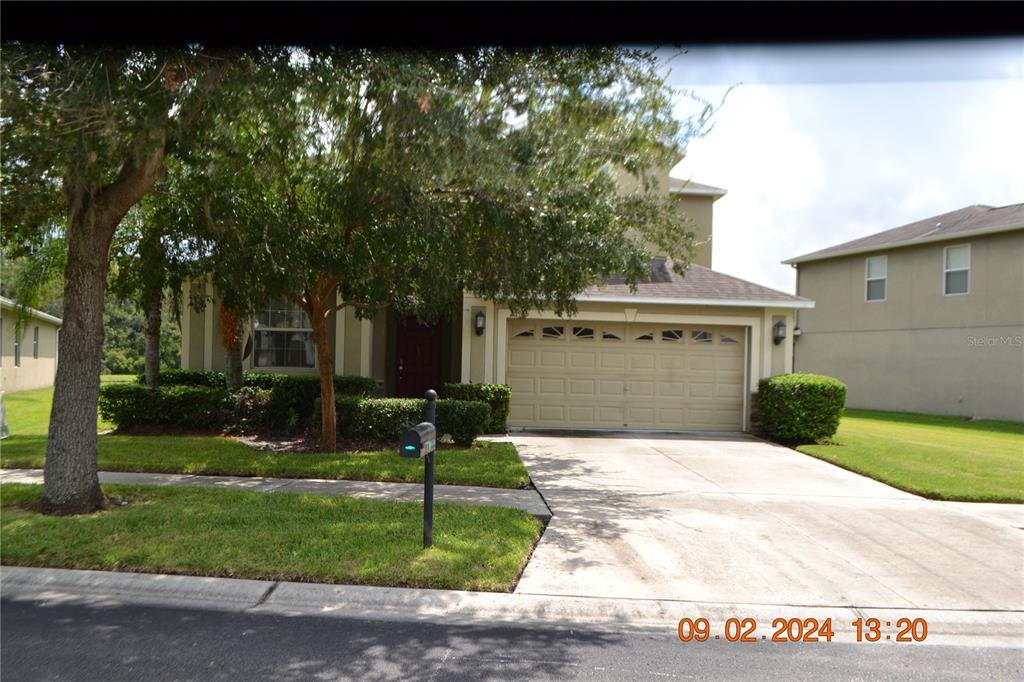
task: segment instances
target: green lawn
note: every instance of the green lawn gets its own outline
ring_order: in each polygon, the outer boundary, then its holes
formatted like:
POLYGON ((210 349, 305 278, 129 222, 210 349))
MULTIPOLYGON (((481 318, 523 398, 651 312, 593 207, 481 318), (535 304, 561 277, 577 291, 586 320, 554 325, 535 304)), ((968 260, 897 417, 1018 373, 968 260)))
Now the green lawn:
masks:
MULTIPOLYGON (((256 450, 231 439, 217 436, 141 436, 108 434, 99 437, 98 463, 101 470, 112 471, 339 479, 411 482, 423 481, 422 461, 398 458, 396 450, 327 453, 277 453, 256 450)), ((512 444, 481 441, 470 448, 442 448, 436 456, 435 479, 437 483, 519 488, 529 485, 529 477, 512 444)), ((0 468, 43 468, 52 388, 4 394, 4 401, 11 436, 0 443, 0 468)), ((103 431, 113 426, 99 421, 98 428, 103 431)))
POLYGON ((101 384, 114 383, 135 382, 137 375, 133 374, 122 374, 118 375, 112 374, 101 374, 101 384))
POLYGON ((511 591, 539 534, 542 523, 522 510, 438 503, 435 508, 433 548, 422 549, 422 505, 415 503, 280 493, 271 494, 219 489, 105 485, 106 495, 128 500, 129 505, 86 516, 55 517, 24 510, 22 506, 38 500, 42 486, 6 484, 0 487, 2 501, 0 563, 11 565, 168 573, 262 579, 492 591, 511 591))
POLYGON ((844 413, 833 445, 808 445, 797 447, 800 451, 915 494, 934 499, 999 502, 1024 502, 1024 424, 991 420, 972 421, 968 418, 848 409, 844 413))

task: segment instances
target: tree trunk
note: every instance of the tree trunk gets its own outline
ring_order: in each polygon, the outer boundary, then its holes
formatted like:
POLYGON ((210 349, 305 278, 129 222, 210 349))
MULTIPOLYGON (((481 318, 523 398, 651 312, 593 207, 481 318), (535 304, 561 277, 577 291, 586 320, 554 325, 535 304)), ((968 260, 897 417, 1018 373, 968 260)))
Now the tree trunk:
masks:
POLYGON ((159 288, 155 288, 150 294, 147 302, 146 317, 144 328, 145 344, 145 378, 147 386, 156 387, 159 382, 160 358, 160 343, 162 320, 163 290, 159 288))
POLYGON ((63 514, 90 513, 102 507, 105 499, 99 485, 97 469, 97 409, 102 347, 104 338, 103 315, 110 241, 117 224, 97 224, 100 217, 92 206, 71 215, 68 232, 68 259, 65 272, 63 325, 60 334, 60 360, 57 367, 44 470, 44 489, 41 506, 44 513, 63 514))
POLYGON ((317 352, 321 393, 321 427, 320 448, 326 452, 332 452, 336 450, 337 432, 333 359, 327 336, 327 322, 325 318, 323 309, 319 306, 314 305, 309 316, 312 325, 317 352))
POLYGON ((106 503, 99 485, 97 467, 97 412, 102 346, 104 337, 103 314, 110 247, 115 230, 125 215, 153 186, 164 171, 165 130, 161 127, 149 131, 137 139, 115 181, 101 188, 72 173, 65 176, 63 184, 68 214, 63 323, 60 335, 60 353, 49 425, 44 473, 44 488, 40 507, 45 514, 77 514, 94 512, 106 503))
POLYGON ((226 365, 225 377, 228 390, 233 391, 237 391, 242 388, 244 379, 243 374, 242 357, 244 333, 237 334, 232 343, 225 349, 226 365))

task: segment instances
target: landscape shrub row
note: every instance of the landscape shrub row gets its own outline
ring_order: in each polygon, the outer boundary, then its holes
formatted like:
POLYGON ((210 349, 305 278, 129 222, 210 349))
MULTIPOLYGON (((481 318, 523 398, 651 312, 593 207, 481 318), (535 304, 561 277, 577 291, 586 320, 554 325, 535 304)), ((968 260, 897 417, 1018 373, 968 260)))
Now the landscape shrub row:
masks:
POLYGON ((813 374, 789 374, 763 379, 759 382, 759 420, 762 431, 771 439, 784 444, 798 444, 813 443, 830 438, 836 433, 845 403, 847 388, 844 383, 832 377, 813 374))
MULTIPOLYGON (((245 402, 248 419, 256 419, 252 412, 259 406, 263 414, 260 428, 279 433, 296 433, 308 427, 317 407, 320 394, 319 378, 315 376, 248 371, 244 375, 244 395, 239 399, 245 402)), ((225 390, 225 377, 223 372, 214 370, 171 369, 160 371, 159 384, 161 388, 176 386, 202 387, 225 390)), ((349 396, 372 397, 379 394, 379 388, 375 379, 361 376, 334 376, 336 396, 349 396)), ((138 384, 145 384, 145 375, 137 375, 138 384)))
MULTIPOLYGON (((235 432, 278 432, 281 404, 273 389, 248 386, 233 394, 224 389, 204 386, 175 386, 152 388, 142 384, 108 384, 101 388, 99 406, 102 417, 126 432, 158 428, 169 430, 225 430, 235 432)), ((394 441, 407 427, 424 420, 425 399, 367 398, 359 396, 337 396, 338 435, 382 443, 394 441)), ((438 435, 450 435, 456 443, 467 445, 486 431, 491 419, 491 408, 484 402, 443 399, 437 402, 438 435)), ((309 421, 315 429, 319 420, 319 399, 313 401, 316 410, 309 421)))
MULTIPOLYGON (((338 432, 341 436, 383 442, 396 441, 401 433, 411 426, 424 420, 426 399, 390 398, 367 399, 343 396, 337 399, 338 432)), ((450 435, 456 444, 470 445, 476 437, 489 431, 488 427, 491 420, 491 409, 486 403, 479 401, 468 401, 449 399, 438 399, 436 405, 436 423, 438 436, 450 435)))
POLYGON ((507 421, 510 408, 511 390, 507 385, 482 383, 478 384, 446 383, 442 394, 444 398, 468 401, 480 401, 489 405, 491 412, 490 421, 486 429, 486 433, 505 433, 507 429, 507 421))
POLYGON ((155 388, 131 383, 115 383, 100 387, 99 411, 103 419, 112 422, 121 430, 134 430, 142 428, 181 427, 197 430, 220 429, 233 418, 233 398, 226 390, 199 386, 185 385, 155 388))

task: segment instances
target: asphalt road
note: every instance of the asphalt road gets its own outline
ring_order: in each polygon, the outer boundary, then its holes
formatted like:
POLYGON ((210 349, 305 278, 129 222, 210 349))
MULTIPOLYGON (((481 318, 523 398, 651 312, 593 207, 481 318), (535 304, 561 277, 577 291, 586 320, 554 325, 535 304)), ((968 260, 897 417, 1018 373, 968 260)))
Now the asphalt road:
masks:
POLYGON ((443 626, 434 624, 127 606, 103 607, 0 600, 0 675, 5 680, 244 680, 547 679, 626 680, 637 679, 857 679, 948 680, 1024 678, 1024 652, 1008 648, 989 649, 885 643, 857 644, 681 643, 670 628, 663 634, 574 632, 533 628, 443 626))

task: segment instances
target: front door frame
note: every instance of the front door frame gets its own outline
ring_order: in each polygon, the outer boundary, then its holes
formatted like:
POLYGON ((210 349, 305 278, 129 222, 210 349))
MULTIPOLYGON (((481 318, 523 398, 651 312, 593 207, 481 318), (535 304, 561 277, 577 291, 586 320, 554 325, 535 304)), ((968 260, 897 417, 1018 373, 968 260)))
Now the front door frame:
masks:
MULTIPOLYGON (((403 324, 410 323, 419 327, 423 328, 422 334, 429 334, 434 337, 429 342, 436 346, 436 356, 433 360, 436 368, 436 380, 428 382, 434 390, 440 392, 443 388, 445 360, 447 346, 445 342, 448 335, 445 331, 445 325, 442 320, 430 325, 419 324, 415 315, 408 315, 400 318, 396 315, 392 315, 393 325, 389 323, 389 328, 394 330, 393 339, 394 337, 393 363, 394 381, 392 390, 395 395, 400 395, 400 388, 409 388, 399 384, 403 377, 399 371, 399 365, 403 359, 400 355, 402 349, 401 330, 403 324)), ((421 397, 410 395, 406 397, 421 397)))

